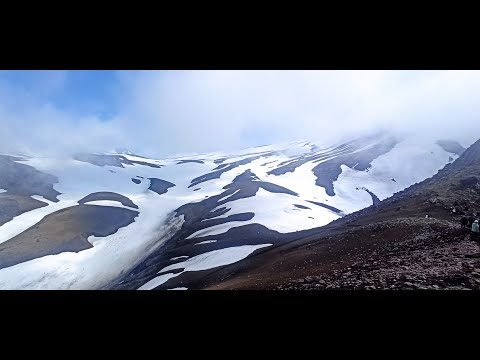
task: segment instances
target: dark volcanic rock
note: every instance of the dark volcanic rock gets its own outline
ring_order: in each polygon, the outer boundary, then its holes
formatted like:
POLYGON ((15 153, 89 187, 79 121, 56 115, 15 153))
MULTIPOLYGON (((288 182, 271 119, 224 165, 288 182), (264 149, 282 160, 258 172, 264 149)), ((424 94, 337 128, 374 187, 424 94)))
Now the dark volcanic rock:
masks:
POLYGON ((476 176, 470 176, 461 180, 460 181, 461 185, 464 187, 469 187, 474 186, 480 182, 476 176))
POLYGON ((322 279, 318 276, 308 276, 303 280, 307 283, 312 283, 320 281, 322 279))
POLYGON ((307 201, 318 206, 323 207, 334 212, 338 214, 342 214, 342 211, 337 208, 334 207, 329 205, 318 202, 312 201, 307 201))
POLYGON ((123 167, 123 164, 130 164, 129 160, 128 160, 123 156, 118 155, 114 155, 94 154, 83 153, 81 154, 77 154, 73 156, 74 159, 80 161, 89 163, 98 166, 102 166, 100 167, 106 166, 123 167))
POLYGON ((455 161, 453 163, 446 166, 440 171, 448 173, 449 171, 453 171, 458 170, 466 168, 465 167, 478 165, 480 160, 480 140, 477 140, 476 142, 463 152, 461 156, 455 161))
POLYGON ((465 150, 465 148, 458 143, 458 142, 450 140, 440 140, 436 142, 444 151, 452 153, 459 156, 462 155, 465 150))
POLYGON ((19 163, 15 161, 20 159, 8 156, 0 155, 0 189, 4 189, 7 190, 7 194, 14 195, 28 196, 37 195, 42 196, 46 199, 54 202, 58 202, 57 196, 61 194, 53 188, 54 184, 58 183, 58 178, 52 175, 41 172, 29 165, 19 163))
MULTIPOLYGON (((267 182, 259 181, 257 176, 250 170, 246 170, 245 172, 239 175, 235 178, 231 184, 224 186, 223 190, 224 189, 229 190, 234 194, 224 202, 228 202, 242 198, 250 197, 255 195, 260 188, 273 193, 282 193, 294 196, 298 196, 298 194, 288 189, 278 185, 271 183, 267 182), (234 192, 240 190, 236 193, 234 192)), ((221 200, 218 204, 222 204, 221 200)))
POLYGON ((362 189, 365 191, 371 196, 372 200, 374 206, 380 203, 380 199, 372 192, 368 189, 364 187, 362 189))
POLYGON ((61 210, 46 216, 40 222, 18 235, 0 245, 0 268, 8 267, 23 262, 48 255, 53 255, 65 252, 77 252, 93 247, 87 240, 90 235, 102 237, 115 233, 118 229, 126 226, 133 222, 138 212, 122 208, 104 206, 80 205, 61 210))
MULTIPOLYGON (((192 187, 206 181, 219 178, 224 172, 229 171, 239 166, 247 164, 257 159, 274 154, 274 152, 265 153, 230 163, 231 164, 222 165, 214 169, 214 171, 196 178, 191 181, 191 185, 188 187, 192 187)), ((217 163, 218 159, 213 162, 217 163)), ((226 159, 224 159, 220 162, 222 162, 226 159)))
POLYGON ((160 195, 166 193, 170 187, 172 187, 176 186, 176 185, 170 182, 161 179, 155 178, 149 178, 150 182, 151 181, 150 185, 148 189, 153 191, 160 195))
POLYGON ((200 160, 180 160, 180 161, 176 163, 178 164, 193 163, 205 164, 204 163, 204 161, 200 160))
POLYGON ((214 160, 215 165, 216 164, 219 164, 225 161, 226 160, 228 159, 226 158, 222 158, 214 160))
POLYGON ((130 179, 136 184, 140 184, 141 182, 141 180, 134 178, 130 179))
POLYGON ((104 166, 125 167, 122 165, 134 165, 136 164, 156 168, 161 168, 163 165, 152 164, 147 162, 132 160, 127 159, 125 156, 117 155, 95 154, 84 153, 80 153, 73 156, 74 159, 80 161, 89 163, 94 165, 103 167, 104 166))
POLYGON ((10 221, 15 217, 25 212, 33 210, 42 207, 48 206, 48 204, 44 202, 37 200, 27 196, 10 195, 7 193, 0 193, 0 226, 10 221))
POLYGON ((293 205, 296 207, 302 209, 311 209, 307 207, 302 205, 296 204, 293 205))

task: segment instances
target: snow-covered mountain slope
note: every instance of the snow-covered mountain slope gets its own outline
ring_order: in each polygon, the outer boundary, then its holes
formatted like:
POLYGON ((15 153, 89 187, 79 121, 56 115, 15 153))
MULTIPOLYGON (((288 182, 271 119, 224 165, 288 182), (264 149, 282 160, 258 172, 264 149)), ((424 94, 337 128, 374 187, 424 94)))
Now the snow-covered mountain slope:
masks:
POLYGON ((47 158, 0 155, 0 288, 66 289, 121 288, 137 289, 176 288, 175 281, 189 274, 239 261, 256 251, 289 239, 297 232, 320 227, 346 214, 365 208, 433 175, 446 164, 456 159, 464 148, 453 142, 426 142, 418 138, 398 139, 387 134, 377 134, 322 148, 308 141, 258 147, 234 153, 215 153, 155 159, 148 159, 128 152, 104 154, 78 154, 70 158, 47 158))

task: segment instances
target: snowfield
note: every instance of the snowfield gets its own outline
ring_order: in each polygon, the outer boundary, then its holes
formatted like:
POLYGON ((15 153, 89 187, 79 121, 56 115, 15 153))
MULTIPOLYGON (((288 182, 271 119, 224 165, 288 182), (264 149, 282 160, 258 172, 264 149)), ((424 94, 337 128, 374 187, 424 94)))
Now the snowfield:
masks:
MULTIPOLYGON (((252 220, 237 222, 233 221, 228 223, 227 231, 234 224, 240 226, 253 223, 258 223, 263 225, 270 229, 283 233, 294 232, 300 230, 305 230, 324 225, 340 217, 340 216, 332 211, 300 199, 294 196, 280 193, 272 193, 260 188, 255 197, 236 200, 220 207, 228 206, 231 210, 224 214, 213 219, 225 218, 231 215, 248 212, 256 212, 252 220), (302 205, 310 209, 300 209, 295 207, 294 204, 302 205)), ((202 236, 220 234, 225 227, 221 225, 213 226, 205 230, 201 230, 189 237, 190 238, 202 236)))
MULTIPOLYGON (((344 215, 372 205, 372 197, 363 189, 367 189, 382 200, 411 185, 432 176, 445 165, 459 157, 444 150, 433 141, 427 142, 417 137, 409 137, 399 141, 388 151, 375 157, 366 170, 360 171, 343 164, 339 165, 338 177, 333 182, 334 196, 328 195, 324 187, 316 185, 317 177, 313 169, 320 164, 334 160, 339 156, 354 156, 383 141, 383 136, 344 146, 318 146, 306 141, 257 147, 230 153, 190 154, 162 159, 149 159, 129 154, 110 153, 105 155, 120 156, 137 163, 122 166, 100 166, 70 158, 49 158, 33 157, 16 161, 58 178, 53 188, 60 193, 57 203, 38 195, 30 196, 49 205, 22 213, 0 227, 0 245, 35 225, 47 216, 61 210, 78 205, 78 201, 93 193, 107 192, 122 195, 137 205, 138 210, 111 200, 92 200, 87 205, 118 207, 139 212, 132 223, 105 237, 90 236, 88 240, 94 247, 76 253, 68 252, 41 257, 12 266, 0 270, 0 289, 96 289, 104 287, 128 273, 150 255, 158 251, 181 230, 185 230, 186 219, 175 211, 185 204, 200 204, 207 199, 223 194, 239 175, 249 171, 254 175, 233 192, 218 198, 218 205, 197 221, 204 224, 209 214, 224 207, 229 211, 211 219, 221 220, 236 214, 253 213, 253 218, 246 221, 230 221, 191 232, 181 241, 213 235, 222 235, 232 228, 259 223, 272 231, 285 234, 323 226, 344 215), (254 186, 257 181, 280 186, 299 195, 269 191, 261 186, 253 196, 245 197, 242 186, 254 186), (150 177, 176 184, 161 195, 149 189, 151 184, 150 177), (194 179, 225 169, 232 164, 236 165, 230 170, 221 172, 220 176, 191 186, 194 179), (293 167, 282 174, 268 173, 289 163, 293 167), (339 210, 325 208, 311 202, 321 203, 339 210), (238 161, 245 161, 243 165, 233 164, 238 161)), ((271 240, 261 245, 228 246, 228 241, 207 240, 194 243, 196 251, 213 247, 218 249, 190 257, 186 255, 176 256, 169 260, 183 260, 164 268, 156 273, 182 268, 183 272, 162 274, 153 278, 138 289, 153 289, 184 272, 205 270, 241 261, 257 249, 272 245, 271 240)), ((0 199, 9 192, 0 188, 0 199)))

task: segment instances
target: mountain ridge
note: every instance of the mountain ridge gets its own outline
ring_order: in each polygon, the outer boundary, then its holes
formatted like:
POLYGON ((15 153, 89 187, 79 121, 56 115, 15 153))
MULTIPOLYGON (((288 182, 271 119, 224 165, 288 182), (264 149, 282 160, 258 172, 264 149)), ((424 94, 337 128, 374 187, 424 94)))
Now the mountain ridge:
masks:
MULTIPOLYGON (((458 155, 447 151, 437 144, 416 139, 395 138, 388 134, 382 133, 322 148, 308 141, 246 149, 234 154, 213 153, 161 159, 152 159, 130 154, 78 154, 71 158, 27 157, 7 160, 14 168, 19 166, 29 168, 35 184, 36 178, 49 180, 57 197, 48 199, 49 192, 35 192, 33 187, 20 192, 15 187, 16 181, 9 180, 9 188, 0 191, 0 213, 11 214, 0 228, 0 245, 7 244, 11 254, 35 239, 54 239, 50 232, 60 230, 67 218, 56 215, 67 211, 69 226, 76 231, 71 234, 73 239, 85 236, 90 245, 68 251, 49 242, 36 244, 37 251, 18 258, 30 260, 0 269, 0 288, 169 288, 192 277, 198 278, 210 270, 229 266, 228 261, 237 262, 255 253, 316 233, 325 225, 350 213, 375 204, 411 184, 432 175, 458 155), (119 218, 118 224, 101 230, 96 224, 94 234, 88 235, 89 224, 83 223, 93 208, 99 208, 106 218, 120 208, 126 221, 119 218), (36 201, 46 205, 37 208, 21 207, 16 203, 36 201), (415 172, 404 171, 405 165, 415 168, 415 172), (39 276, 37 268, 42 268, 45 275, 39 276), (274 171, 288 165, 288 171, 274 171), (47 257, 41 247, 49 248, 47 257), (35 228, 43 220, 44 226, 35 228), (323 180, 318 185, 319 175, 323 180)), ((15 179, 15 173, 0 172, 0 179, 15 179)), ((451 152, 459 149, 450 143, 451 152)))
POLYGON ((291 290, 352 289, 480 289, 480 273, 478 269, 480 256, 479 245, 470 240, 469 229, 462 229, 459 220, 464 216, 478 216, 480 212, 480 187, 477 182, 466 186, 462 184, 462 179, 480 175, 480 140, 472 144, 453 164, 448 164, 435 175, 398 193, 383 201, 378 206, 366 208, 334 221, 320 229, 318 234, 290 242, 276 249, 265 250, 242 263, 234 264, 197 284, 197 288, 216 289, 268 289, 291 290))

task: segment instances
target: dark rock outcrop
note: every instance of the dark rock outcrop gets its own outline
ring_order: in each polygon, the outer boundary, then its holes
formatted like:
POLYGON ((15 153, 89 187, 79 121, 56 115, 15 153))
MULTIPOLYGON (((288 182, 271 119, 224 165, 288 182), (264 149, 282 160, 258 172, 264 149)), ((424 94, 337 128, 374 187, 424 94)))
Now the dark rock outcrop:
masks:
POLYGON ((76 154, 73 158, 76 160, 89 163, 101 167, 105 166, 124 167, 123 165, 141 165, 156 168, 161 168, 163 165, 154 164, 142 161, 130 160, 124 156, 118 155, 94 154, 85 153, 76 154))
POLYGON ((435 143, 437 144, 445 151, 459 156, 462 155, 465 150, 465 148, 457 142, 456 141, 448 140, 440 140, 435 143))
POLYGON ((44 198, 53 202, 58 202, 57 196, 61 194, 52 187, 58 182, 58 178, 55 176, 41 172, 31 166, 17 162, 20 159, 8 156, 0 155, 0 189, 4 189, 7 190, 7 194, 13 195, 28 196, 36 195, 43 196, 44 198))
POLYGON ((39 208, 44 207, 49 205, 44 202, 26 196, 10 195, 7 193, 0 193, 0 226, 10 221, 15 217, 29 211, 39 208))
POLYGON ((200 160, 179 160, 181 161, 177 162, 177 165, 182 164, 189 163, 193 163, 204 164, 204 161, 200 160))
POLYGON ((138 212, 128 209, 104 206, 80 205, 61 210, 47 216, 38 223, 25 231, 0 245, 0 269, 47 255, 53 255, 65 252, 77 252, 93 247, 87 240, 90 235, 102 237, 115 233, 118 229, 126 226, 133 222, 138 212))
POLYGON ((150 182, 150 185, 148 189, 155 192, 160 195, 161 195, 167 192, 169 188, 176 186, 176 185, 170 182, 161 179, 155 178, 149 178, 150 182))
POLYGON ((129 198, 117 193, 111 192, 95 192, 97 193, 92 193, 90 194, 78 201, 79 204, 83 204, 87 203, 91 201, 106 200, 111 201, 115 201, 119 202, 125 206, 134 208, 138 209, 138 206, 131 200, 129 198))

